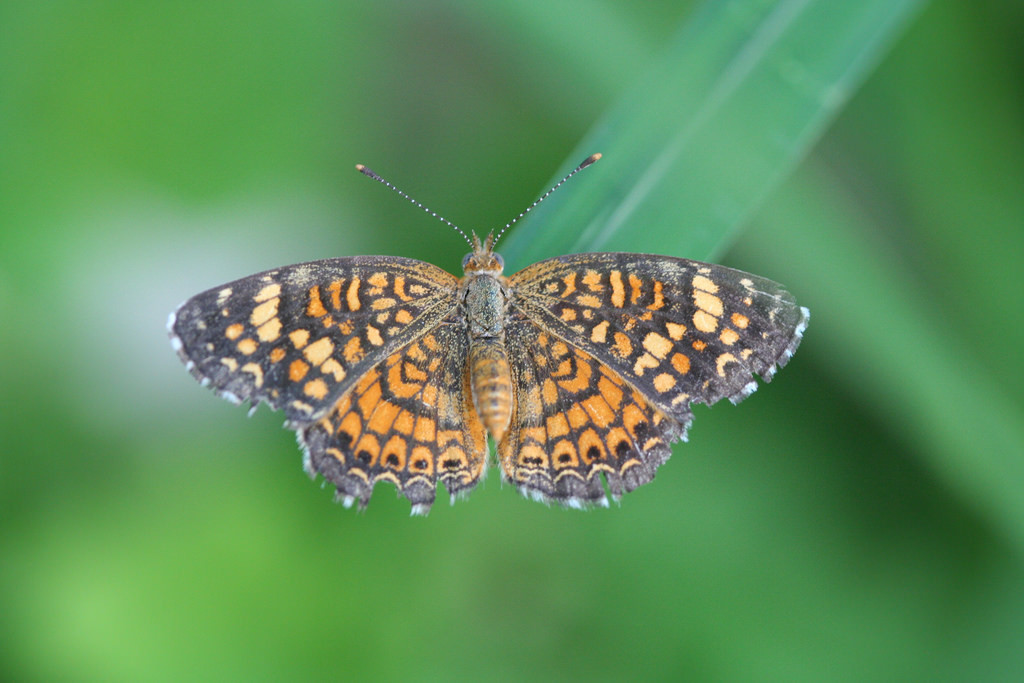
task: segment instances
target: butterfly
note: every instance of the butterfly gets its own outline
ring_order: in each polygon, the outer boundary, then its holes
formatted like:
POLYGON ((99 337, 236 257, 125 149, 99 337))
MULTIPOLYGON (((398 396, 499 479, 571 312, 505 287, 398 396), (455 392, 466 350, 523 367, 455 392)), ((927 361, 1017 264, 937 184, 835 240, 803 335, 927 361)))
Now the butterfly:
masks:
MULTIPOLYGON (((602 505, 652 480, 674 441, 685 439, 693 404, 743 400, 758 387, 754 374, 768 382, 798 348, 810 316, 780 284, 738 270, 676 257, 627 253, 582 253, 546 259, 506 277, 493 232, 484 239, 462 233, 473 249, 464 259, 462 278, 423 261, 391 256, 361 256, 327 259, 277 268, 216 287, 188 299, 168 318, 171 343, 190 373, 233 403, 265 404, 284 413, 304 452, 304 469, 335 484, 340 502, 365 508, 378 481, 389 481, 411 502, 414 515, 429 512, 440 481, 453 500, 483 480, 489 459, 488 439, 493 440, 502 476, 530 498, 571 507, 602 505)), ((601 157, 594 154, 534 203, 533 207, 576 173, 601 157)), ((359 171, 412 199, 361 165, 359 171)))

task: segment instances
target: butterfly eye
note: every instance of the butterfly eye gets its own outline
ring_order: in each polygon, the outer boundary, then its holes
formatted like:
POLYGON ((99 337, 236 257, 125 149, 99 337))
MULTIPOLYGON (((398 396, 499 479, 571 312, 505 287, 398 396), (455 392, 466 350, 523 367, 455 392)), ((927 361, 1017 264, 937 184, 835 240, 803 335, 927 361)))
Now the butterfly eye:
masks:
POLYGON ((494 253, 492 255, 499 269, 502 270, 504 269, 504 262, 502 257, 500 254, 494 253))
POLYGON ((461 266, 464 271, 466 269, 473 255, 472 253, 468 253, 463 257, 461 266))

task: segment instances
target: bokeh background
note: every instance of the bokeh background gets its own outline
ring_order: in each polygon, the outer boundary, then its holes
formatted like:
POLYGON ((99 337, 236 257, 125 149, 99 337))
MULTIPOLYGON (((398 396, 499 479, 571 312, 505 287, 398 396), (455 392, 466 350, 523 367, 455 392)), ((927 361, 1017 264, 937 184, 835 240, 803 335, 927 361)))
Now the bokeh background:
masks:
POLYGON ((7 680, 529 679, 534 680, 1007 680, 1024 670, 1024 283, 1024 5, 1015 0, 866 3, 856 18, 824 2, 637 3, 615 0, 387 2, 12 2, 0 6, 0 678, 7 680), (331 503, 332 491, 305 478, 293 437, 265 407, 250 419, 191 380, 166 342, 164 319, 180 301, 206 288, 273 266, 333 256, 378 253, 420 257, 456 272, 465 247, 458 236, 351 169, 364 162, 461 226, 485 233, 520 212, 557 174, 596 150, 606 154, 507 239, 509 270, 560 252, 613 247, 713 259, 784 282, 814 314, 803 345, 789 367, 740 406, 699 407, 690 436, 652 482, 608 510, 581 512, 539 506, 502 485, 496 471, 467 498, 418 518, 383 485, 363 515, 331 503))

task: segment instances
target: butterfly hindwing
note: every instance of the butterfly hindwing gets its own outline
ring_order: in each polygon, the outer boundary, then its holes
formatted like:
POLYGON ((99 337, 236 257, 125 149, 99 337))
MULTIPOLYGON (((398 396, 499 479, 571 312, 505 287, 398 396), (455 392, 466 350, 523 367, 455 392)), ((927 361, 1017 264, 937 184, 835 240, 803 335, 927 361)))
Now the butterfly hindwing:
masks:
POLYGON ((518 388, 510 427, 497 449, 504 476, 528 496, 572 506, 607 503, 603 479, 614 498, 652 480, 657 468, 671 456, 670 443, 681 437, 690 418, 669 417, 649 403, 640 392, 626 383, 618 374, 586 352, 537 327, 532 321, 513 316, 506 330, 513 381, 518 388))
POLYGON ((468 343, 465 321, 453 318, 432 330, 365 373, 354 386, 321 420, 300 430, 300 440, 306 452, 306 470, 312 475, 319 473, 336 485, 339 498, 349 504, 357 500, 361 507, 366 505, 377 481, 390 481, 412 502, 414 513, 426 513, 434 499, 437 481, 443 482, 451 495, 473 488, 483 475, 486 464, 487 444, 484 428, 472 408, 466 366, 468 343))

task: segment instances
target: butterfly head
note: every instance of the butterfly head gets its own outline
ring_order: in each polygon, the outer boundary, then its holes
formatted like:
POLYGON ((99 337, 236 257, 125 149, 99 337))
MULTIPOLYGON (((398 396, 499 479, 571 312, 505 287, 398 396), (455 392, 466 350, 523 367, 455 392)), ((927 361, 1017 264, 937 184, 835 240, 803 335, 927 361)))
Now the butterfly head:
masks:
POLYGON ((462 266, 465 274, 487 274, 500 277, 504 267, 503 257, 493 251, 495 239, 493 233, 489 234, 483 241, 474 233, 472 233, 472 243, 473 251, 465 256, 462 262, 462 266))

